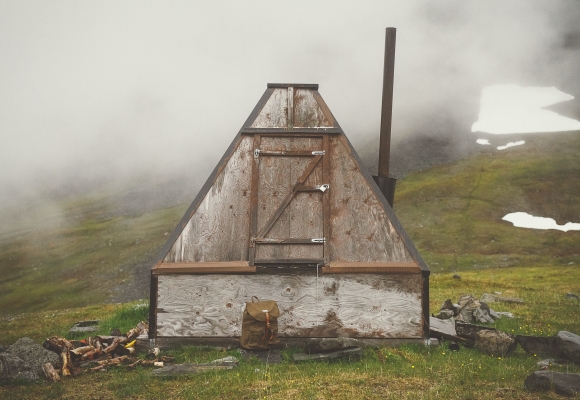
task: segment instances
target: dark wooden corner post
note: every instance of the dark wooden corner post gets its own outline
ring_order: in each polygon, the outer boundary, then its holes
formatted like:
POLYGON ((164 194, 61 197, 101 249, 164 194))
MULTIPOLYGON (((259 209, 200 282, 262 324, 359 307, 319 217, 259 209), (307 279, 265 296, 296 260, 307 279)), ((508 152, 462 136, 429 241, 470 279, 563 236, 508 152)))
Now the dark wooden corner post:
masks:
POLYGON ((393 98, 394 78, 395 48, 396 40, 396 28, 390 27, 386 29, 383 85, 382 104, 380 135, 379 163, 378 172, 378 176, 372 176, 391 207, 393 208, 396 179, 389 177, 390 154, 393 98))

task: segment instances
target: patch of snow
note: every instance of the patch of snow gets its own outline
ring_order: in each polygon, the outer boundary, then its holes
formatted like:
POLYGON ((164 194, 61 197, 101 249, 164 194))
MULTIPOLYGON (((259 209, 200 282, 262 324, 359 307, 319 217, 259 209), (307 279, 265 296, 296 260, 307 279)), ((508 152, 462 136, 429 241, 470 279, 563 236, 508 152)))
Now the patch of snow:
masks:
POLYGON ((477 139, 476 142, 477 144, 484 145, 490 145, 490 144, 489 140, 485 139, 477 139))
POLYGON ((471 132, 485 132, 493 134, 528 133, 565 131, 580 130, 580 121, 562 116, 554 112, 542 108, 547 106, 574 99, 574 96, 564 93, 553 87, 523 87, 516 85, 495 85, 486 87, 482 91, 480 109, 478 120, 472 125, 471 132))
POLYGON ((580 223, 575 223, 569 222, 564 225, 558 225, 553 218, 538 217, 522 212, 516 212, 505 215, 502 219, 511 223, 517 227, 548 230, 551 229, 560 230, 566 232, 572 230, 580 230, 580 223))
POLYGON ((498 150, 504 150, 508 148, 525 144, 525 141, 523 140, 519 140, 521 141, 513 142, 508 142, 506 145, 497 147, 498 150))

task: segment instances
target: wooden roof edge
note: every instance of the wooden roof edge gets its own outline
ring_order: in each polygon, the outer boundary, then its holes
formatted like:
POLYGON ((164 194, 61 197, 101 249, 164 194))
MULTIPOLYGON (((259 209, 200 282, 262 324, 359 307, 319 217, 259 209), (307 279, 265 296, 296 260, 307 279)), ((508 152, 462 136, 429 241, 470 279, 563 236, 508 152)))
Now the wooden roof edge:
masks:
POLYGON ((408 235, 381 191, 368 171, 367 170, 344 132, 340 137, 343 139, 347 146, 347 149, 355 162, 359 170, 372 189, 396 231, 397 231, 412 257, 422 271, 426 273, 431 271, 421 256, 408 235))
POLYGON ((318 84, 306 84, 286 83, 268 83, 266 88, 285 88, 292 87, 301 89, 305 89, 318 90, 319 86, 318 84))

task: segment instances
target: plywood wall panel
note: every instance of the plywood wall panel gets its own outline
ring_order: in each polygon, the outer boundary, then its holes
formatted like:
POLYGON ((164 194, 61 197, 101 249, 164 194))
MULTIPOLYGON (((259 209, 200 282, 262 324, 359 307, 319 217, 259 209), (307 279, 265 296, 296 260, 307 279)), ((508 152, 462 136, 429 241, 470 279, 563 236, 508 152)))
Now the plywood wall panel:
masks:
POLYGON ((250 127, 254 128, 286 128, 288 124, 288 104, 287 89, 283 88, 275 89, 270 98, 264 106, 250 127))
POLYGON ((322 110, 317 101, 312 90, 302 89, 296 89, 294 95, 294 116, 293 121, 294 127, 301 128, 328 127, 332 127, 333 123, 327 117, 322 110))
POLYGON ((180 276, 159 275, 159 283, 157 319, 157 336, 190 336, 215 337, 240 336, 242 312, 247 302, 255 295, 262 299, 277 300, 281 313, 279 320, 279 334, 283 337, 336 337, 341 336, 375 338, 422 338, 421 287, 421 275, 354 275, 326 276, 282 274, 273 275, 258 274, 249 276, 223 275, 180 276))
POLYGON ((218 177, 200 205, 178 238, 165 258, 164 262, 243 261, 247 259, 247 249, 249 241, 249 221, 251 176, 253 152, 252 137, 244 137, 222 172, 218 177))
POLYGON ((331 177, 330 234, 331 240, 329 244, 331 261, 364 262, 414 262, 412 257, 398 234, 395 230, 371 188, 347 150, 340 136, 334 136, 331 140, 331 177))

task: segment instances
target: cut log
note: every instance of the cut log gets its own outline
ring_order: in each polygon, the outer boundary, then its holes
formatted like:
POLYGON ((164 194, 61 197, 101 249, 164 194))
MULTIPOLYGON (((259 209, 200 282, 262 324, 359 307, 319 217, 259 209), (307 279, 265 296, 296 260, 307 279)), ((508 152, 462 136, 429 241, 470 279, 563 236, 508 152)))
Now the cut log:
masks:
POLYGON ((58 373, 54 368, 51 363, 46 363, 42 365, 42 369, 47 379, 57 382, 61 380, 60 376, 58 373))

